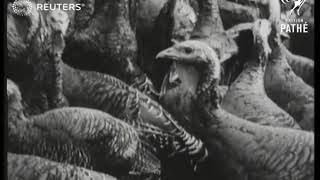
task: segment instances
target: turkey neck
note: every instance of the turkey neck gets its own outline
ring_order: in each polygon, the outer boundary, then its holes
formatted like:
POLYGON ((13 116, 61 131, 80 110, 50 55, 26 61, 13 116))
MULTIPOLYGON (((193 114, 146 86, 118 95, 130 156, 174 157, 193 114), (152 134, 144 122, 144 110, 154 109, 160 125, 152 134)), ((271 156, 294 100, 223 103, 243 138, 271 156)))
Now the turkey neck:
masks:
POLYGON ((63 38, 61 34, 54 32, 53 33, 52 48, 49 55, 48 56, 51 65, 52 73, 48 75, 49 77, 49 83, 51 84, 48 84, 49 88, 48 90, 49 96, 49 104, 50 108, 56 108, 61 106, 63 102, 63 96, 62 71, 63 71, 62 66, 62 58, 61 60, 63 50, 65 46, 65 43, 63 38), (62 49, 57 48, 54 46, 61 46, 62 49))
POLYGON ((196 23, 195 28, 191 36, 192 37, 205 37, 209 36, 214 33, 217 33, 225 31, 224 30, 221 18, 218 4, 218 0, 200 0, 199 3, 199 14, 198 19, 196 23))
POLYGON ((240 76, 241 77, 241 81, 245 83, 258 85, 260 85, 255 87, 264 87, 263 83, 264 75, 268 59, 267 55, 266 54, 264 46, 260 40, 258 41, 260 42, 255 43, 251 51, 252 53, 247 63, 246 64, 244 69, 240 76))
POLYGON ((269 47, 268 43, 267 43, 260 39, 258 39, 253 46, 252 50, 250 51, 252 52, 251 57, 248 63, 249 64, 256 67, 262 67, 262 69, 265 69, 267 62, 268 58, 267 57, 267 53, 269 53, 265 51, 267 51, 269 47))
POLYGON ((270 42, 270 44, 272 51, 270 59, 272 61, 280 61, 285 58, 286 58, 285 48, 283 44, 281 42, 280 37, 277 37, 273 39, 270 42))
MULTIPOLYGON (((120 35, 114 35, 117 37, 111 46, 114 52, 112 53, 115 59, 117 59, 121 67, 119 72, 115 72, 115 77, 125 80, 126 83, 131 84, 135 83, 138 80, 143 79, 143 80, 147 77, 142 71, 138 65, 136 64, 137 60, 137 45, 135 33, 131 26, 130 21, 129 0, 111 0, 107 2, 108 10, 106 11, 111 11, 109 14, 114 27, 112 31, 111 35, 118 34, 120 35), (118 46, 122 47, 121 48, 120 52, 118 52, 118 46)), ((109 40, 112 41, 112 39, 109 40)))
POLYGON ((203 73, 200 76, 200 78, 197 91, 199 107, 206 106, 209 102, 213 107, 218 108, 220 107, 220 103, 219 103, 221 99, 218 87, 219 86, 220 74, 220 65, 216 65, 212 63, 205 67, 201 68, 203 73))
MULTIPOLYGON (((210 124, 211 122, 211 116, 215 116, 215 114, 219 116, 223 114, 223 110, 222 110, 220 105, 221 99, 221 95, 219 91, 220 71, 221 65, 220 67, 220 62, 217 57, 216 58, 213 54, 211 57, 209 53, 206 61, 204 62, 209 62, 198 67, 198 71, 201 72, 197 89, 197 98, 196 102, 197 106, 199 109, 201 116, 203 115, 204 119, 210 118, 209 119, 210 124)), ((213 118, 219 121, 221 119, 219 118, 213 118)))

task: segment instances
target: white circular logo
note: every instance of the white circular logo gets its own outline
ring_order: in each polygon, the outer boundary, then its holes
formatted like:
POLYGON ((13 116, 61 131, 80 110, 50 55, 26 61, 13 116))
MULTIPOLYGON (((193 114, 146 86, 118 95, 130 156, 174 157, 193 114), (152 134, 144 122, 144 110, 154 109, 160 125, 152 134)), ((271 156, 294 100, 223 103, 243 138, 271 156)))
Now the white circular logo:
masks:
POLYGON ((28 0, 15 0, 13 4, 12 5, 13 12, 18 15, 22 16, 26 16, 30 14, 31 14, 32 10, 32 3, 28 0))

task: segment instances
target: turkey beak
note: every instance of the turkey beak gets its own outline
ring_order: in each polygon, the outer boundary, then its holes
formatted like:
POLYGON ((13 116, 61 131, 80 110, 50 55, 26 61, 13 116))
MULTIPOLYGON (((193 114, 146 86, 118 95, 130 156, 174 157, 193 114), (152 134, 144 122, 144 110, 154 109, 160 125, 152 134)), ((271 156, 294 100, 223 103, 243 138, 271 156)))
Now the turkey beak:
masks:
POLYGON ((157 54, 156 59, 164 59, 177 60, 178 58, 176 51, 173 47, 166 49, 157 54))

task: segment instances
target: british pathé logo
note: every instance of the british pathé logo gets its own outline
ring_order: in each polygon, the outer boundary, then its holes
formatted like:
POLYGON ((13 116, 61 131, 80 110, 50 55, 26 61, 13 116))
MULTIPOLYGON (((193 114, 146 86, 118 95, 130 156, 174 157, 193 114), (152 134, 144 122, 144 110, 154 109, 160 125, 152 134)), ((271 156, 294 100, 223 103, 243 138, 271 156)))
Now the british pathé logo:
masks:
POLYGON ((294 4, 293 8, 290 10, 290 14, 292 14, 294 11, 295 9, 298 15, 300 15, 300 10, 303 5, 304 4, 306 0, 282 0, 280 1, 284 4, 289 4, 287 3, 293 2, 294 4))
POLYGON ((308 33, 308 23, 301 18, 297 18, 301 15, 300 12, 301 7, 303 6, 306 1, 307 0, 281 0, 282 4, 286 6, 290 5, 293 6, 290 11, 286 14, 284 15, 286 16, 281 19, 286 23, 282 23, 281 26, 281 32, 290 33, 308 33), (295 18, 290 18, 292 17, 297 17, 295 18), (296 16, 295 14, 296 12, 296 16))
POLYGON ((26 16, 30 14, 31 14, 33 8, 34 8, 38 11, 47 11, 54 10, 73 11, 79 11, 85 6, 84 4, 76 3, 35 3, 30 1, 32 0, 15 0, 13 4, 12 5, 13 12, 18 15, 22 16, 26 16))

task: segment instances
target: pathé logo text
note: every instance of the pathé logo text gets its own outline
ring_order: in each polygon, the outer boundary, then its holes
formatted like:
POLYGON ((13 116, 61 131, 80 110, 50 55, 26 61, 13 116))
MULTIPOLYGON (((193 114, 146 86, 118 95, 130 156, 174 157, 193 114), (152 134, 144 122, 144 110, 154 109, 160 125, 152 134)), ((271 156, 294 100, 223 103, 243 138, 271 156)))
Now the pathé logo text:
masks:
POLYGON ((286 6, 290 5, 293 6, 289 12, 289 16, 283 19, 286 22, 281 24, 281 32, 290 33, 308 33, 308 23, 301 18, 290 18, 294 13, 295 11, 298 16, 302 15, 301 14, 300 11, 302 6, 303 6, 306 1, 307 0, 281 0, 282 4, 286 6))

